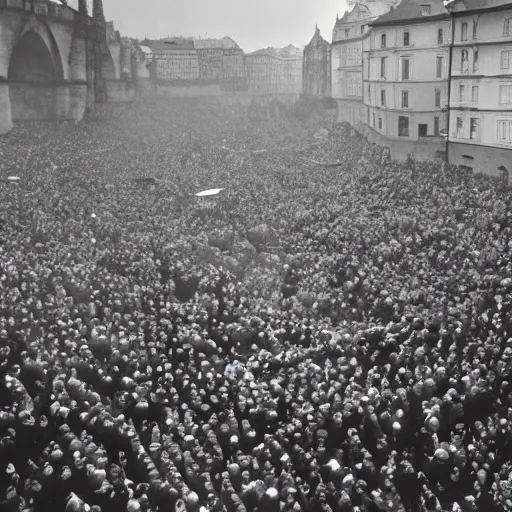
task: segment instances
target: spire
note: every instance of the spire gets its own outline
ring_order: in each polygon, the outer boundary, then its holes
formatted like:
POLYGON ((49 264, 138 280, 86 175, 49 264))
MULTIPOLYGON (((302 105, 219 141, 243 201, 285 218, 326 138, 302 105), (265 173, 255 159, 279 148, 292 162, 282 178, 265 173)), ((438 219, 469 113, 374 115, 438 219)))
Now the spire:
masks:
POLYGON ((103 5, 103 1, 101 0, 93 0, 93 17, 94 19, 105 20, 103 5))

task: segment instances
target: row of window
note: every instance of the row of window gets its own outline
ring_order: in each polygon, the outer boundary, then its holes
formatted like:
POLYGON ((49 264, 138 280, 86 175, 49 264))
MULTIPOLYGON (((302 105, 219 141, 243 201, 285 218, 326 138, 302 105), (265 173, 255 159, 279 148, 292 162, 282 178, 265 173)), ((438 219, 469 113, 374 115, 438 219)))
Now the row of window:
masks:
MULTIPOLYGON (((480 127, 480 118, 470 117, 470 123, 469 138, 477 141, 480 127)), ((461 117, 456 117, 456 138, 460 139, 464 138, 464 119, 461 117)))
MULTIPOLYGON (((409 108, 409 91, 403 90, 401 92, 401 108, 409 108)), ((435 92, 435 96, 434 100, 435 106, 441 108, 441 90, 436 88, 435 92)), ((386 107, 386 90, 382 89, 381 92, 380 102, 381 106, 386 107)), ((368 89, 368 95, 371 96, 370 86, 368 89)))
MULTIPOLYGON (((406 47, 411 45, 411 40, 410 33, 407 29, 401 33, 402 37, 402 46, 406 47)), ((439 27, 437 35, 437 40, 438 44, 444 44, 444 29, 440 28, 439 27)), ((387 48, 387 34, 383 33, 380 38, 380 48, 387 48)))
MULTIPOLYGON (((468 39, 468 23, 464 21, 461 25, 461 41, 467 41, 468 39)), ((472 22, 472 39, 476 41, 477 35, 477 21, 475 18, 472 22)))
MULTIPOLYGON (((479 86, 472 86, 471 89, 471 102, 473 103, 477 103, 479 99, 479 86)), ((460 84, 459 87, 459 102, 464 102, 466 101, 466 97, 467 91, 466 87, 464 84, 460 84)))
MULTIPOLYGON (((400 74, 401 80, 406 81, 411 79, 411 57, 401 57, 399 65, 400 65, 400 74)), ((440 56, 436 56, 436 78, 440 79, 444 78, 444 57, 440 56)), ((387 79, 387 61, 388 57, 381 57, 380 62, 380 79, 387 79)))
MULTIPOLYGON (((503 36, 508 36, 512 35, 512 17, 504 18, 503 27, 503 36)), ((461 25, 460 36, 460 41, 468 41, 468 28, 469 26, 467 22, 463 22, 461 25)), ((477 39, 477 26, 478 22, 475 18, 472 22, 472 39, 475 40, 477 39)))
MULTIPOLYGON (((470 101, 473 103, 478 103, 479 99, 479 86, 473 86, 469 89, 465 84, 459 84, 458 95, 458 101, 461 103, 467 102, 467 95, 470 89, 471 93, 471 97, 470 101)), ((499 85, 499 104, 504 105, 512 105, 512 85, 510 84, 499 85)))
MULTIPOLYGON (((345 38, 347 38, 351 37, 351 30, 349 27, 349 29, 345 29, 344 34, 345 34, 345 38)), ((363 25, 361 26, 360 27, 360 35, 363 35, 368 25, 363 25)), ((355 33, 352 36, 352 37, 356 37, 358 35, 355 33)), ((356 30, 356 28, 354 26, 354 33, 356 30)))
MULTIPOLYGON (((410 137, 410 121, 409 117, 405 116, 398 116, 398 136, 403 137, 410 137)), ((428 137, 428 124, 420 123, 418 126, 418 137, 428 137)), ((382 117, 375 118, 377 114, 373 113, 373 127, 382 130, 383 125, 382 121, 382 117)), ((434 117, 434 129, 433 136, 440 136, 440 121, 439 117, 434 117)))
MULTIPOLYGON (((467 49, 462 49, 461 54, 461 73, 469 73, 469 53, 467 49)), ((473 56, 472 71, 476 73, 479 69, 479 55, 478 48, 473 49, 473 56)))
MULTIPOLYGON (((512 50, 501 50, 500 65, 501 70, 506 71, 512 69, 512 50)), ((469 73, 470 68, 469 49, 461 49, 461 64, 460 68, 462 73, 469 73)), ((402 65, 401 80, 410 80, 410 57, 403 57, 401 60, 402 65)), ((440 79, 444 78, 444 57, 440 56, 436 56, 436 78, 440 79)), ((473 73, 478 72, 479 70, 479 53, 478 48, 474 48, 471 55, 473 55, 471 68, 473 73)), ((380 57, 380 79, 387 79, 387 61, 388 57, 380 57)))
MULTIPOLYGON (((497 140, 502 143, 511 144, 512 142, 512 119, 497 120, 497 140)), ((469 129, 469 139, 478 141, 480 129, 480 119, 472 116, 469 120, 470 124, 469 129)), ((464 118, 460 117, 456 117, 456 138, 461 139, 465 138, 464 122, 464 118)))

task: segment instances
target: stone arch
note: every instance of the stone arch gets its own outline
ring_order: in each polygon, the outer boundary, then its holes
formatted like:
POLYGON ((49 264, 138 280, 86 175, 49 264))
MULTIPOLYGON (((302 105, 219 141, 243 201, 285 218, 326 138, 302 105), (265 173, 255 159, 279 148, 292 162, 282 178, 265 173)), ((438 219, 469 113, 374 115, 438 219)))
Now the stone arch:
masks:
POLYGON ((18 44, 24 37, 28 33, 35 33, 39 36, 46 46, 51 56, 55 70, 55 80, 61 80, 66 78, 64 71, 63 63, 60 51, 55 38, 50 28, 35 17, 31 17, 22 28, 17 37, 15 43, 11 48, 9 62, 10 63, 14 50, 18 44))
POLYGON ((56 82, 64 79, 62 61, 56 43, 50 31, 41 23, 33 18, 25 26, 11 49, 9 61, 8 73, 9 95, 11 106, 12 121, 27 120, 52 120, 56 118, 56 82))

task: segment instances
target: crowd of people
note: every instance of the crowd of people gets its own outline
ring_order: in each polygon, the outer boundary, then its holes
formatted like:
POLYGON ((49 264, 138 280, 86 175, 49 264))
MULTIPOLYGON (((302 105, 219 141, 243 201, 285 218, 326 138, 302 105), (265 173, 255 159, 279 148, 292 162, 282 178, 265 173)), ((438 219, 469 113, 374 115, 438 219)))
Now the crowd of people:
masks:
POLYGON ((0 140, 0 510, 7 512, 362 512, 491 511, 512 510, 512 211, 508 187, 494 179, 440 163, 392 162, 385 149, 369 143, 349 126, 332 124, 316 109, 250 107, 207 100, 169 100, 98 109, 80 124, 22 124, 0 140), (224 189, 207 200, 193 194, 213 187, 224 189))

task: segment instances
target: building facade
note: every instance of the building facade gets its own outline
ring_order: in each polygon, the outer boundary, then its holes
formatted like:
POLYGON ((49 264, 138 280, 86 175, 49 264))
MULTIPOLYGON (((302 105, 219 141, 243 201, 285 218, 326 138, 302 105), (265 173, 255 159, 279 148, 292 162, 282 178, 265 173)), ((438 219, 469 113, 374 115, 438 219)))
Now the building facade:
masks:
POLYGON ((200 74, 201 78, 208 80, 213 80, 221 83, 222 90, 230 90, 237 91, 246 90, 247 84, 245 73, 245 69, 244 52, 233 39, 229 37, 225 37, 221 39, 195 39, 194 44, 198 53, 200 74))
POLYGON ((331 53, 331 78, 332 82, 331 89, 332 96, 337 102, 339 122, 347 122, 355 126, 365 122, 366 116, 363 100, 363 41, 369 34, 369 23, 388 11, 396 2, 396 0, 387 0, 385 1, 371 1, 355 3, 351 11, 347 11, 341 19, 337 18, 333 31, 331 53))
POLYGON ((300 95, 302 91, 302 66, 303 62, 301 50, 290 45, 282 49, 268 48, 253 52, 245 56, 248 90, 259 95, 300 95))
POLYGON ((326 98, 331 96, 331 78, 330 45, 321 35, 318 27, 316 27, 314 36, 304 50, 303 59, 303 91, 304 96, 312 98, 326 98))
POLYGON ((449 116, 449 163, 467 166, 478 172, 491 174, 512 173, 512 3, 493 0, 457 0, 448 6, 452 15, 453 31, 449 116))
POLYGON ((194 45, 194 41, 190 39, 176 38, 157 41, 144 41, 143 45, 149 47, 152 53, 154 65, 154 71, 157 80, 166 81, 172 81, 176 80, 183 81, 199 80, 199 60, 197 51, 194 45))
POLYGON ((446 156, 446 140, 449 67, 451 22, 449 15, 441 0, 403 0, 397 7, 370 24, 372 28, 370 35, 365 41, 363 91, 368 133, 377 140, 388 140, 393 157, 402 159, 411 154, 419 160, 446 156))

